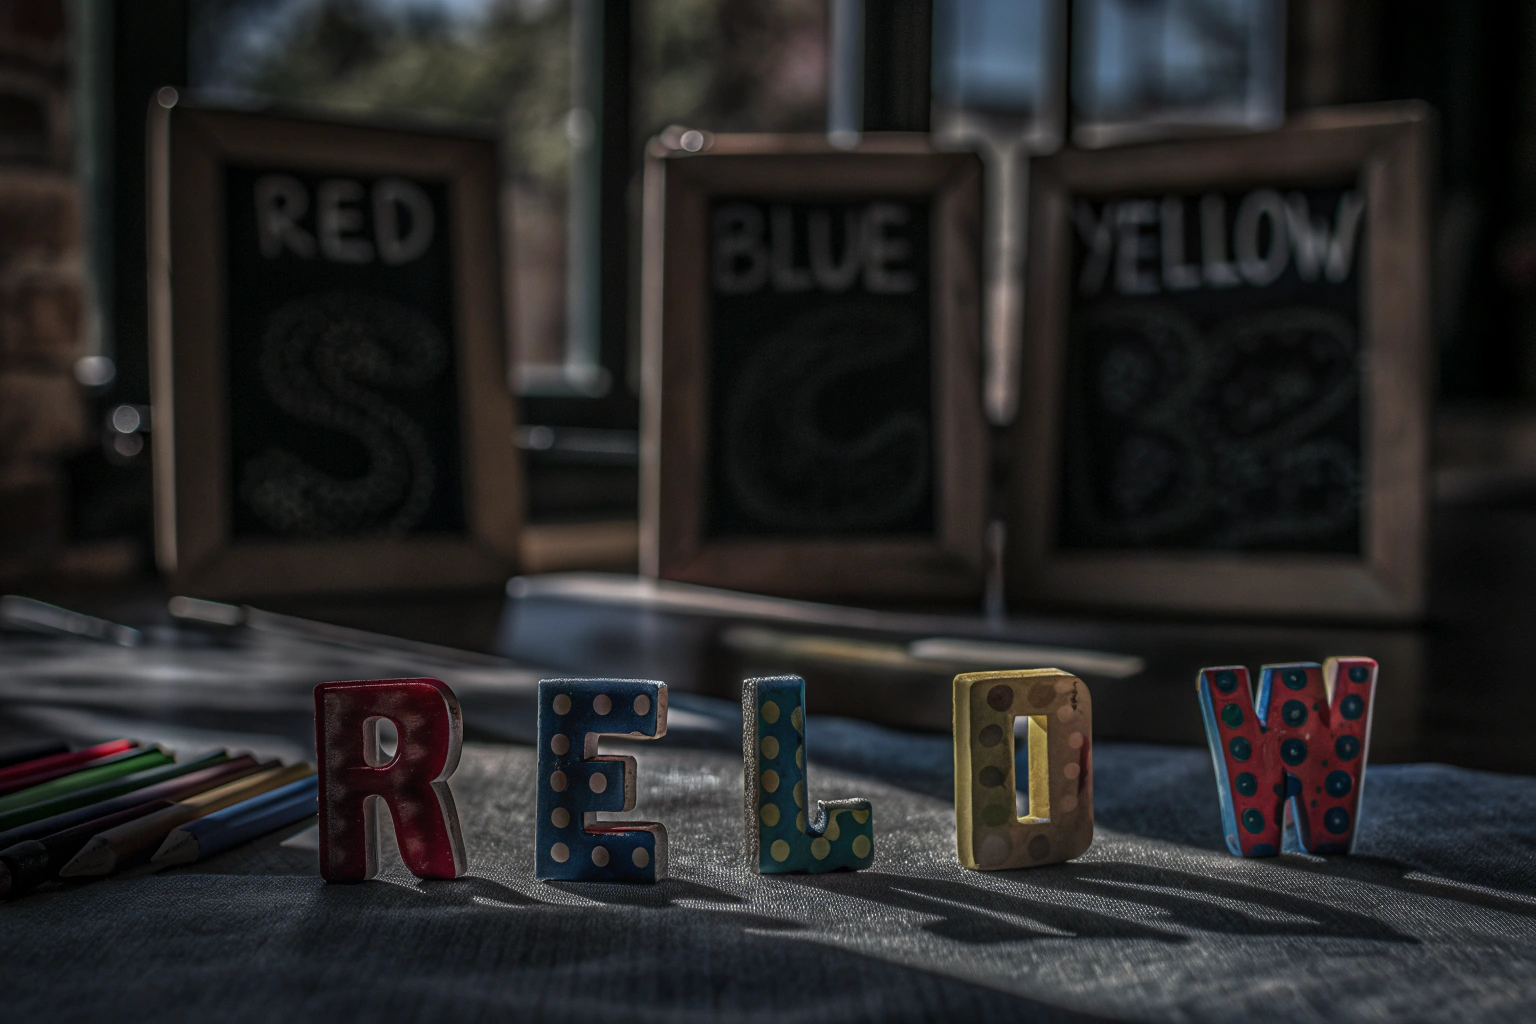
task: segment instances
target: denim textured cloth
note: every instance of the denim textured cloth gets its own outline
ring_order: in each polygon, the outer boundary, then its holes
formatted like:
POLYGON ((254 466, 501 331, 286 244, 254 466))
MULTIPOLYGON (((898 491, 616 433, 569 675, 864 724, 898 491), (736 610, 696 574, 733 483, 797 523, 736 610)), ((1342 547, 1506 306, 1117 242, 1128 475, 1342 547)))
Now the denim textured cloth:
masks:
POLYGON ((0 735, 19 738, 50 732, 79 742, 120 734, 189 750, 228 745, 289 759, 313 756, 312 685, 324 679, 438 675, 460 695, 469 742, 452 784, 466 837, 468 877, 423 883, 405 872, 387 839, 381 879, 355 886, 325 886, 314 854, 278 845, 296 826, 186 868, 46 891, 0 905, 0 1013, 5 1020, 306 1021, 570 1021, 595 1014, 614 1021, 1138 1020, 1143 1021, 1525 1021, 1536 1019, 1536 780, 1434 765, 1372 765, 1367 774, 1355 856, 1239 859, 1226 854, 1209 756, 1203 748, 1095 744, 1096 842, 1074 863, 991 874, 965 870, 956 862, 950 739, 812 715, 807 722, 809 800, 866 797, 874 803, 875 863, 860 874, 758 876, 744 861, 739 707, 732 703, 673 692, 665 739, 610 747, 638 758, 638 803, 630 817, 662 821, 670 833, 670 878, 656 886, 535 881, 535 672, 259 635, 201 641, 183 636, 132 651, 94 644, 6 639, 0 646, 0 735))
POLYGON ((873 800, 878 851, 871 869, 855 874, 757 876, 742 860, 741 757, 728 749, 730 707, 677 695, 678 734, 655 744, 612 744, 639 759, 637 816, 665 822, 671 837, 671 878, 655 886, 534 881, 534 749, 520 744, 469 743, 453 783, 468 848, 469 877, 425 883, 407 875, 387 840, 383 878, 357 886, 325 886, 311 854, 277 845, 292 829, 188 868, 45 892, 0 906, 0 960, 7 1019, 336 1020, 574 1020, 590 1014, 625 1021, 747 1020, 844 1022, 866 1020, 1424 1021, 1529 1020, 1536 1016, 1536 780, 1430 765, 1372 766, 1355 857, 1240 859, 1225 853, 1208 754, 1200 749, 1103 743, 1096 747, 1097 840, 1075 863, 996 873, 966 871, 955 861, 949 739, 813 717, 808 727, 811 800, 861 796, 873 800))

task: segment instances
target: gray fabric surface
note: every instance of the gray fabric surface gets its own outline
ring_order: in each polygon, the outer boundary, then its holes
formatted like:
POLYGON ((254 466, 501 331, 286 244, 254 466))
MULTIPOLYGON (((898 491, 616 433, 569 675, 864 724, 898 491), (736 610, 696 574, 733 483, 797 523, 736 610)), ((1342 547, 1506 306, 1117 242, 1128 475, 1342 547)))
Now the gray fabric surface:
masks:
POLYGON ((1430 765, 1373 765, 1367 775, 1357 855, 1239 860, 1225 853, 1208 754, 1201 748, 1095 745, 1097 840, 1074 864, 992 874, 967 871, 955 862, 950 740, 813 715, 807 726, 811 799, 863 796, 874 800, 876 863, 863 874, 757 877, 741 862, 740 710, 731 703, 673 692, 666 739, 625 747, 640 759, 638 816, 668 825, 672 879, 653 887, 537 883, 533 878, 533 671, 245 632, 204 636, 180 630, 133 651, 75 642, 5 638, 0 645, 0 737, 56 734, 80 741, 127 734, 191 750, 229 744, 288 759, 312 756, 312 685, 320 679, 437 674, 460 694, 468 736, 504 742, 470 742, 453 785, 468 844, 470 876, 453 882, 418 882, 387 848, 385 878, 359 886, 324 886, 313 855, 277 845, 299 825, 192 867, 43 892, 0 905, 0 1006, 5 1020, 333 1021, 573 1020, 592 1013, 624 1022, 717 1019, 848 1022, 865 1020, 1438 1021, 1536 1020, 1536 780, 1430 765))
POLYGON ((520 745, 469 744, 453 784, 471 862, 467 879, 423 883, 407 875, 390 849, 384 879, 358 886, 325 886, 316 875, 314 855, 277 846, 286 831, 190 868, 41 893, 0 907, 0 974, 8 1019, 307 1020, 573 1020, 588 1014, 630 1021, 713 1019, 808 1021, 999 1019, 1514 1021, 1536 1017, 1536 781, 1429 765, 1372 767, 1356 857, 1241 860, 1224 853, 1207 755, 1199 749, 1102 744, 1096 748, 1097 841, 1073 864, 992 874, 964 870, 955 861, 947 737, 902 734, 855 722, 813 719, 808 736, 812 800, 864 795, 875 801, 876 865, 862 874, 758 877, 740 859, 740 758, 714 746, 702 727, 693 748, 674 742, 623 745, 639 758, 640 816, 669 827, 672 879, 653 887, 540 883, 532 879, 534 750, 520 745))

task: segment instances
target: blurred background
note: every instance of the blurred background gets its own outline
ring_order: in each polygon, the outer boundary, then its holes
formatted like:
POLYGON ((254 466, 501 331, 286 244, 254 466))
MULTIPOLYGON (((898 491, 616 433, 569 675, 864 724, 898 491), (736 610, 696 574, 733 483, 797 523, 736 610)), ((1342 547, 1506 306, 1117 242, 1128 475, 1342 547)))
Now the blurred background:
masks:
MULTIPOLYGON (((1329 634, 1292 627, 1165 626, 1105 619, 1042 620, 1014 627, 1016 636, 1127 652, 1133 667, 1110 671, 1182 688, 1203 658, 1322 656, 1352 645, 1393 651, 1419 690, 1518 667, 1516 654, 1481 657, 1484 627, 1522 635, 1523 593, 1536 561, 1536 5, 1462 0, 632 0, 0 0, 0 587, 107 614, 169 597, 154 574, 145 197, 145 107, 167 85, 202 104, 405 127, 433 126, 495 137, 500 152, 507 329, 506 386, 518 396, 528 530, 522 570, 636 570, 640 441, 639 314, 641 175, 648 139, 698 132, 823 132, 839 145, 875 131, 931 132, 941 146, 977 150, 988 168, 985 234, 991 264, 1006 265, 1022 244, 1018 172, 1032 155, 1273 128, 1314 107, 1421 99, 1437 114, 1432 230, 1436 514, 1428 630, 1329 634), (583 545, 541 545, 539 528, 591 527, 583 545)), ((928 685, 955 667, 941 658, 912 667, 907 651, 807 648, 770 632, 659 630, 650 622, 557 614, 568 594, 539 605, 536 582, 512 588, 524 612, 509 626, 500 592, 395 602, 273 602, 308 616, 585 670, 621 669, 642 646, 668 679, 702 679, 756 667, 843 666, 855 676, 876 664, 928 685)), ((1521 764, 1515 741, 1496 752, 1441 734, 1440 756, 1496 765, 1521 764)), ((922 635, 934 625, 851 617, 842 633, 922 635)), ((988 394, 993 420, 1007 419, 1008 396, 988 394)), ((1411 719, 1434 702, 1422 691, 1405 714, 1411 719)))
MULTIPOLYGON (((5 0, 0 22, 0 580, 139 577, 152 571, 149 407, 144 248, 144 107, 155 88, 172 84, 219 106, 286 110, 393 124, 440 123, 496 132, 502 152, 509 328, 508 385, 520 394, 529 522, 632 522, 637 501, 638 188, 645 140, 673 124, 713 131, 929 130, 996 153, 1051 151, 1069 122, 1078 145, 1103 146, 1161 136, 1276 126, 1289 113, 1343 102, 1421 98, 1440 115, 1434 251, 1440 489, 1451 494, 1522 494, 1536 474, 1536 196, 1536 13, 1528 5, 1340 0, 1078 0, 1070 21, 1060 0, 904 0, 867 6, 837 53, 837 0, 169 0, 152 4, 86 0, 5 0), (1060 81, 1071 48, 1070 108, 1063 110, 1060 81)), ((616 525, 596 558, 606 569, 633 566, 633 540, 616 525)))

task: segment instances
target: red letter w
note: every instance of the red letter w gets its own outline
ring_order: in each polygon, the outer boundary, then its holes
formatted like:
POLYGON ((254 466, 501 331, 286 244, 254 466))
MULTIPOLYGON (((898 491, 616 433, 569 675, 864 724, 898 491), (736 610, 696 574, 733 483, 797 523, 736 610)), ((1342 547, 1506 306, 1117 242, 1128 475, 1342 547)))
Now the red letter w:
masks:
POLYGON ((1257 699, 1251 693, 1247 668, 1234 666, 1201 669, 1196 685, 1215 769, 1226 842, 1234 856, 1271 856, 1280 852, 1285 803, 1290 801, 1299 843, 1305 851, 1316 854, 1347 853, 1352 848, 1367 757, 1377 663, 1370 658, 1329 658, 1324 665, 1309 663, 1263 666, 1257 699))

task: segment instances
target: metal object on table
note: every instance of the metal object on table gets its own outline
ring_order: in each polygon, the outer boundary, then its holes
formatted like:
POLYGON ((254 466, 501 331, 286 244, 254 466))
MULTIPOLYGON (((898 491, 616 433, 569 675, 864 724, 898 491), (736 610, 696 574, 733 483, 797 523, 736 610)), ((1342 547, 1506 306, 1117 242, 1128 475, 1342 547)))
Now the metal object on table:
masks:
POLYGON ((143 642, 143 635, 139 630, 104 619, 98 618, 18 595, 6 595, 0 598, 0 627, 50 634, 61 634, 110 643, 126 647, 137 647, 143 642))

